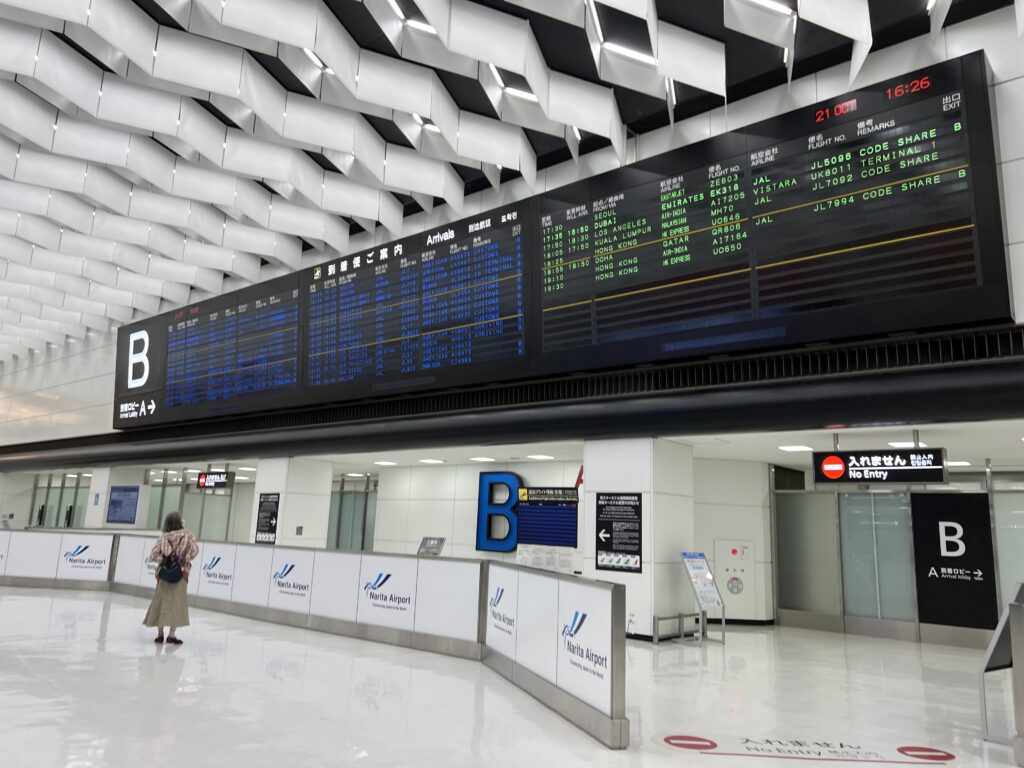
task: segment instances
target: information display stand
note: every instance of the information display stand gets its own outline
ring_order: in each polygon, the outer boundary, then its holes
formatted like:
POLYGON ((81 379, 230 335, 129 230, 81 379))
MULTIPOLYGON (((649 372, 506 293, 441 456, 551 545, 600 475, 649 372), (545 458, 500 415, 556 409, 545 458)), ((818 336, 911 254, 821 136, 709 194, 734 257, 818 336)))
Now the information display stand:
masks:
POLYGON ((726 621, 724 603, 704 553, 700 552, 681 552, 680 555, 686 567, 698 610, 692 614, 681 614, 680 629, 684 618, 695 618, 699 622, 696 634, 696 641, 701 647, 706 639, 724 644, 726 621), (708 637, 708 610, 717 610, 720 614, 721 624, 720 637, 714 640, 708 637))

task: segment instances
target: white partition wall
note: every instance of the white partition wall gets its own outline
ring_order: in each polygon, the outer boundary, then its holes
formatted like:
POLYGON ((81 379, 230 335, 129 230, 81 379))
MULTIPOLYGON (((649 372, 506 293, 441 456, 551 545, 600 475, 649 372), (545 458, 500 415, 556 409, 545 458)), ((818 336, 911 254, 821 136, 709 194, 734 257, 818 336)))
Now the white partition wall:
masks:
POLYGON ((268 607, 305 614, 309 613, 314 566, 314 552, 307 550, 273 548, 272 573, 270 580, 268 607))
POLYGON ((415 624, 413 629, 420 633, 443 636, 474 642, 479 638, 480 562, 453 561, 446 559, 418 559, 415 624))
POLYGON ((4 576, 6 569, 6 564, 11 532, 7 531, 0 531, 0 576, 4 576))
POLYGON ((37 579, 105 583, 109 581, 114 537, 110 535, 100 535, 77 532, 71 533, 18 531, 0 533, 0 575, 14 579, 37 579))
POLYGON ((57 570, 62 534, 53 533, 11 532, 5 576, 10 577, 55 579, 57 570))
POLYGON ((417 587, 417 558, 363 555, 360 573, 357 619, 359 623, 410 631, 414 630, 417 587))
POLYGON ((625 715, 624 685, 625 589, 622 585, 593 581, 509 565, 489 564, 485 618, 485 663, 606 744, 619 749, 629 744, 629 725, 625 715))
POLYGON ((612 674, 611 669, 612 647, 612 608, 611 593, 606 589, 575 581, 561 580, 558 585, 558 622, 556 626, 561 627, 557 660, 557 686, 605 714, 611 717, 612 674))
POLYGON ((84 581, 106 582, 109 577, 113 544, 113 535, 91 535, 79 533, 64 533, 59 550, 60 555, 57 565, 56 578, 84 581))
POLYGON ((557 683, 558 611, 558 599, 557 582, 550 577, 536 572, 520 571, 518 580, 517 629, 515 661, 552 684, 557 683))
MULTIPOLYGON (((480 660, 608 746, 623 749, 629 742, 629 724, 624 714, 625 587, 506 564, 444 558, 363 554, 206 542, 194 562, 188 589, 196 607, 480 660)), ((0 531, 0 575, 2 583, 79 588, 106 587, 143 598, 153 593, 157 565, 148 558, 157 539, 129 535, 0 531)))
POLYGON ((358 598, 360 591, 360 570, 362 557, 360 555, 335 552, 316 551, 314 561, 312 594, 310 601, 310 615, 352 622, 357 621, 358 598))
POLYGON ((202 597, 225 601, 231 601, 234 578, 236 546, 228 544, 204 543, 202 547, 201 557, 198 561, 199 569, 197 575, 194 566, 192 580, 198 582, 198 594, 202 597))
POLYGON ((267 608, 268 603, 274 548, 265 546, 246 546, 239 545, 236 550, 234 574, 231 602, 267 608))
POLYGON ((121 536, 118 541, 117 556, 114 571, 113 581, 118 584, 131 585, 140 585, 140 574, 143 568, 145 540, 141 537, 131 536, 121 536))
MULTIPOLYGON (((147 537, 142 539, 142 547, 140 561, 140 568, 138 585, 145 588, 151 588, 155 586, 156 580, 156 575, 159 564, 150 559, 150 555, 157 542, 157 538, 153 537, 147 537)), ((120 541, 124 541, 126 537, 122 537, 120 541)))

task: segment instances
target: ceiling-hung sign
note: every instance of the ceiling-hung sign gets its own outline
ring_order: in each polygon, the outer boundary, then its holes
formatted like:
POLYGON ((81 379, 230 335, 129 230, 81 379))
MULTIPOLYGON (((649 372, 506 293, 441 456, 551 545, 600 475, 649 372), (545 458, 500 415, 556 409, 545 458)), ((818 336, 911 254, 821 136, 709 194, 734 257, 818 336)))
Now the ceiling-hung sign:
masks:
POLYGON ((813 453, 813 463, 815 483, 821 485, 845 483, 867 484, 876 483, 916 484, 925 483, 942 483, 946 481, 945 448, 923 448, 817 452, 813 453))

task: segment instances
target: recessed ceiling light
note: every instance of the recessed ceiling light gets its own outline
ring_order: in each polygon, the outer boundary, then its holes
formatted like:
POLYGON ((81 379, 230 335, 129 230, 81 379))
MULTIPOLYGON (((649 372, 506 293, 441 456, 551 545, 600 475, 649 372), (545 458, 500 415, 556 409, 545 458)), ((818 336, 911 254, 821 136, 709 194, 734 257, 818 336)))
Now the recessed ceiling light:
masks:
POLYGON ((925 448, 928 446, 922 442, 916 443, 912 441, 895 441, 887 443, 889 446, 894 448, 901 449, 925 448))
POLYGON ((553 460, 554 458, 553 456, 544 454, 532 454, 527 456, 529 459, 541 461, 549 460, 553 460))
POLYGON ((397 0, 388 0, 389 4, 395 13, 401 20, 405 21, 405 15, 403 11, 396 1, 397 0))
POLYGON ((223 468, 212 468, 208 471, 213 472, 224 472, 227 471, 223 468))
POLYGON ((257 471, 257 468, 253 467, 239 467, 238 469, 241 471, 245 471, 252 472, 257 471))
POLYGON ((476 462, 494 462, 496 459, 489 457, 473 457, 469 460, 476 462))
POLYGON ((368 476, 363 473, 346 473, 346 477, 361 478, 368 476))
POLYGON ((812 452, 813 448, 803 445, 784 445, 779 447, 780 450, 788 452, 812 452))
POLYGON ((79 476, 76 474, 68 474, 67 473, 66 478, 76 478, 79 476))
POLYGON ((446 461, 439 459, 420 459, 419 463, 435 465, 436 464, 444 464, 446 461))
POLYGON ((91 478, 93 475, 89 473, 84 473, 83 472, 82 477, 86 477, 91 478))
POLYGON ((249 477, 245 476, 236 476, 235 480, 242 481, 246 481, 250 479, 249 477))
POLYGON ((380 466, 396 466, 398 462, 390 461, 375 461, 374 464, 380 466))
POLYGON ((955 460, 957 461, 950 460, 945 461, 947 467, 966 467, 971 466, 971 462, 965 461, 955 460))
POLYGON ((188 469, 187 472, 192 473, 198 474, 202 470, 192 469, 188 469))

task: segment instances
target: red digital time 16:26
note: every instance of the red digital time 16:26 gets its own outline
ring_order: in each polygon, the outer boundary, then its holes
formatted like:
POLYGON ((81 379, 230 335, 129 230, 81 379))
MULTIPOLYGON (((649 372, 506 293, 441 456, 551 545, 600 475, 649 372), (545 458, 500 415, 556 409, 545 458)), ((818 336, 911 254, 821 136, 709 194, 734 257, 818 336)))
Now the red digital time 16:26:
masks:
POLYGON ((857 110, 857 99, 851 99, 836 104, 817 109, 816 112, 815 122, 820 123, 828 121, 830 118, 853 113, 857 110))
POLYGON ((912 80, 907 83, 900 84, 886 88, 886 99, 891 100, 902 97, 909 94, 926 90, 930 88, 932 83, 929 75, 927 75, 912 80))

